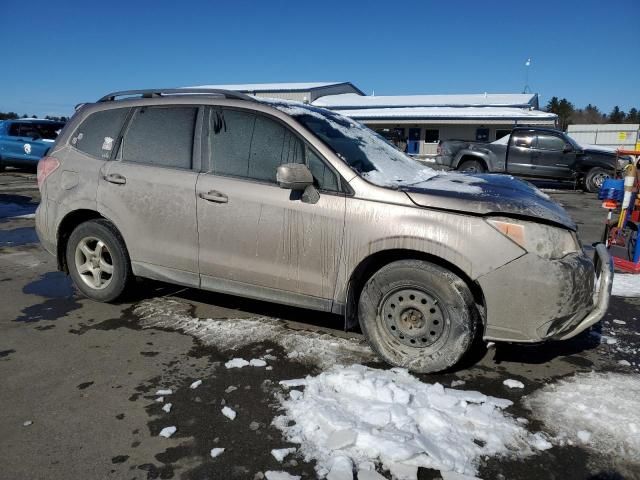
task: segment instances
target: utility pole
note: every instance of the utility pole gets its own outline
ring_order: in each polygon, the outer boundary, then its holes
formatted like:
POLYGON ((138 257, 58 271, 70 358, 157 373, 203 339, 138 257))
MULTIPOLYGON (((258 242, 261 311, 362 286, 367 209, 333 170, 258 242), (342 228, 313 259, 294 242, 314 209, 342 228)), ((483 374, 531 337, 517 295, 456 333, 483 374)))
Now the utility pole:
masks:
POLYGON ((529 68, 531 64, 531 59, 530 57, 526 60, 525 65, 525 85, 523 91, 523 93, 532 93, 531 89, 529 85, 529 68))

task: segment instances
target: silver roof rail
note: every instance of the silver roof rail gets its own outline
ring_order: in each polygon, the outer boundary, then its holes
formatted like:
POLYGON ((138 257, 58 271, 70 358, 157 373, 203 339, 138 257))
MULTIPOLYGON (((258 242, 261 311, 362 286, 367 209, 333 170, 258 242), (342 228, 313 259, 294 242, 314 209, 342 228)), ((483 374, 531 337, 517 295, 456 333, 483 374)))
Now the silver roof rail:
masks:
POLYGON ((192 94, 199 94, 221 96, 228 98, 242 100, 255 101, 255 99, 245 94, 234 91, 221 89, 203 88, 171 88, 167 89, 155 89, 135 90, 119 91, 108 94, 99 99, 98 102, 104 102, 115 101, 119 97, 141 96, 141 98, 154 98, 161 97, 165 95, 192 94))

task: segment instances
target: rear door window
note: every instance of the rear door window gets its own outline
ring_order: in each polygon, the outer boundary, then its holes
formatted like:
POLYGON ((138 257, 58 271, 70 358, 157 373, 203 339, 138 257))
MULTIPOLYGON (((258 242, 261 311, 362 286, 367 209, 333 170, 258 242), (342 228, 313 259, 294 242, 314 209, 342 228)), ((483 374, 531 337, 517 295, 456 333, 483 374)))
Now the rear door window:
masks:
POLYGON ((104 159, 109 159, 113 150, 115 142, 122 128, 124 122, 130 110, 129 108, 117 108, 94 113, 87 117, 77 129, 71 139, 71 144, 76 148, 92 156, 104 159))
POLYGON ((198 107, 172 107, 142 107, 136 110, 122 140, 120 158, 124 161, 167 167, 183 169, 192 169, 194 134, 198 107))

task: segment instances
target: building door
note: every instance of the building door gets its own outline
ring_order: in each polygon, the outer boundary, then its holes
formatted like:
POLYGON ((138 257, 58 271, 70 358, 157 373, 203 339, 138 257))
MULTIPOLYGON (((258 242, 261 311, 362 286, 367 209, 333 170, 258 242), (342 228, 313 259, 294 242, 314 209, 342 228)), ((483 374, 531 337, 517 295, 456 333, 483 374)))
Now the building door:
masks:
POLYGON ((420 153, 420 142, 421 128, 409 128, 408 133, 409 133, 408 138, 407 153, 411 155, 416 155, 420 153))

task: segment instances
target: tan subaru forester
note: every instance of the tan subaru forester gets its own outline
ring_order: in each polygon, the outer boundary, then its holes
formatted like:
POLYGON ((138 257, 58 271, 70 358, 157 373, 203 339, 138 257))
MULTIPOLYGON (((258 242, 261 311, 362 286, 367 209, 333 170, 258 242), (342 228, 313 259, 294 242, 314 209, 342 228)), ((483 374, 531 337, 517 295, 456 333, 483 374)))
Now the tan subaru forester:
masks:
POLYGON ((37 170, 42 199, 35 218, 40 241, 85 296, 98 301, 112 301, 125 291, 134 275, 197 288, 344 315, 347 329, 358 323, 373 348, 386 362, 418 372, 438 372, 459 362, 477 335, 488 341, 535 342, 573 337, 598 321, 607 312, 613 273, 605 246, 598 244, 594 263, 582 250, 573 221, 560 206, 529 184, 508 176, 451 174, 434 171, 409 158, 363 125, 330 111, 298 103, 258 99, 230 91, 199 89, 171 89, 117 92, 79 107, 37 170))

